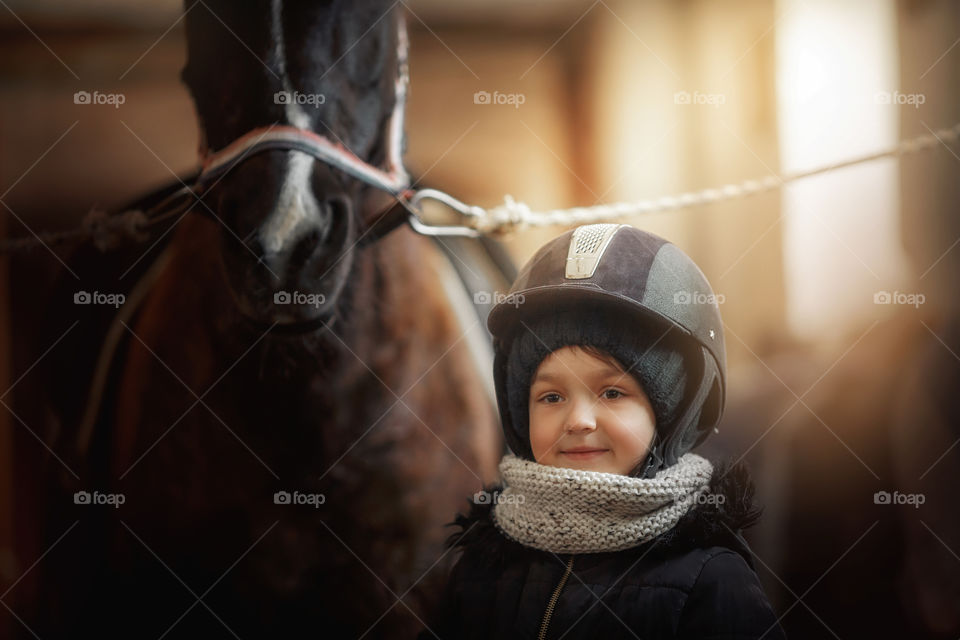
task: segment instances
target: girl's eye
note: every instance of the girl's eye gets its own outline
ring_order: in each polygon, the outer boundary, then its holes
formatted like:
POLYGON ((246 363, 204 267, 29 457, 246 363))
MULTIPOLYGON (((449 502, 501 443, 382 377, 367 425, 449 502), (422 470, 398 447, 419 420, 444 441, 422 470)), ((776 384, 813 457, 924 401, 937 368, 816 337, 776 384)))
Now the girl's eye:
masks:
POLYGON ((620 397, 624 395, 621 391, 611 388, 604 391, 604 397, 607 399, 615 399, 620 397))
POLYGON ((555 393, 550 393, 543 396, 540 400, 548 403, 552 403, 559 402, 560 398, 559 394, 555 393))

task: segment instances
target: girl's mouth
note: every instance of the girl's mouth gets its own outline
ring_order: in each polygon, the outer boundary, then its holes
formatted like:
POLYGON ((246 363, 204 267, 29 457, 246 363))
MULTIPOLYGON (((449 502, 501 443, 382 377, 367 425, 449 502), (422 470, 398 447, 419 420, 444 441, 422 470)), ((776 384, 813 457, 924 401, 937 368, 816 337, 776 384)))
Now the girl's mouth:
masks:
POLYGON ((573 460, 589 460, 604 454, 608 452, 608 449, 587 448, 579 448, 579 447, 559 452, 563 455, 573 460))

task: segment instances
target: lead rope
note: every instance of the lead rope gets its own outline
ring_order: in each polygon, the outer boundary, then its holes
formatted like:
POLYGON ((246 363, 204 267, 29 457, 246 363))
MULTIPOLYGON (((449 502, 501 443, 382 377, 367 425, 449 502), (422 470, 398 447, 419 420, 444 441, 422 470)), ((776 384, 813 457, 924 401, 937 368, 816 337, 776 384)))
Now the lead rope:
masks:
POLYGON ((681 209, 704 204, 734 200, 765 192, 805 178, 888 157, 897 157, 956 141, 960 135, 960 122, 951 127, 912 138, 884 150, 825 165, 809 170, 765 177, 698 191, 646 200, 534 212, 525 204, 507 195, 503 205, 488 209, 463 205, 463 209, 454 206, 464 217, 464 225, 482 234, 501 234, 514 232, 527 227, 557 226, 571 226, 606 221, 629 216, 681 209))

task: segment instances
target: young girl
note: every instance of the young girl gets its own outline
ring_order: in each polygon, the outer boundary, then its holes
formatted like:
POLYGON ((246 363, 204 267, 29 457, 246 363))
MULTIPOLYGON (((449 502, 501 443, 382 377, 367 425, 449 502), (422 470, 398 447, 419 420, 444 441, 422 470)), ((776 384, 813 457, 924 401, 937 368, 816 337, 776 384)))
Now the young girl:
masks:
POLYGON ((627 225, 600 224, 578 227, 543 246, 520 273, 508 297, 492 310, 487 322, 495 341, 494 377, 504 433, 513 455, 506 455, 499 466, 504 486, 477 493, 469 516, 458 516, 451 544, 462 550, 439 608, 420 638, 780 638, 784 637, 754 571, 752 555, 739 531, 757 520, 752 485, 743 466, 719 468, 689 451, 708 436, 722 416, 725 390, 725 354, 721 319, 710 285, 692 260, 668 241, 627 225))

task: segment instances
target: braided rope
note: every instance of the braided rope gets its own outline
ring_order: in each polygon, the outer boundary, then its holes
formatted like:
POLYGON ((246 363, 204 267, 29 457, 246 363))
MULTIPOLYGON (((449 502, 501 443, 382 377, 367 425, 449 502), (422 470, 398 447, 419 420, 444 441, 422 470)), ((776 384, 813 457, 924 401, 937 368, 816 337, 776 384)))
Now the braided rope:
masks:
POLYGON ((534 212, 524 203, 515 201, 510 195, 506 196, 504 204, 487 210, 481 215, 465 218, 465 224, 485 234, 500 234, 520 230, 524 228, 556 225, 571 226, 611 220, 629 216, 680 209, 703 204, 721 202, 750 196, 772 190, 783 185, 805 178, 887 157, 896 157, 956 141, 960 135, 960 122, 952 127, 911 138, 884 150, 821 166, 814 169, 786 174, 782 176, 774 175, 719 187, 634 202, 628 202, 534 212))

